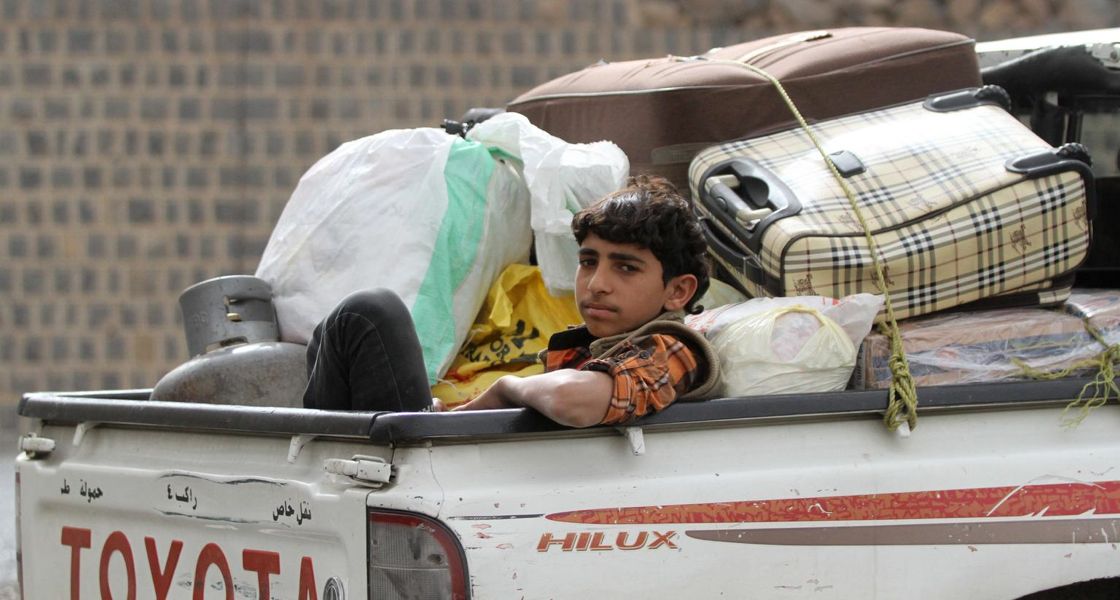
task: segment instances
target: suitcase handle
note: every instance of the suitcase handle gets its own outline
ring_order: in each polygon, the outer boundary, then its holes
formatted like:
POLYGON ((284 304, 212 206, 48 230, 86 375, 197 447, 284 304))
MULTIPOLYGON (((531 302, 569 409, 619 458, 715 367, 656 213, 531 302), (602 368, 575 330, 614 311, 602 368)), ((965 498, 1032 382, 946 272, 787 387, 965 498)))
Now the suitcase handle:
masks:
POLYGON ((1085 183, 1087 219, 1091 222, 1095 219, 1097 211, 1097 199, 1094 175, 1091 168, 1092 160, 1088 150, 1084 145, 1077 143, 1068 143, 1059 147, 1009 159, 1005 164, 1005 169, 1010 172, 1023 175, 1026 179, 1035 179, 1071 171, 1077 172, 1085 183))
POLYGON ((774 221, 797 214, 801 211, 801 205, 792 191, 776 176, 756 161, 744 157, 717 163, 702 176, 699 183, 700 200, 711 214, 729 231, 742 232, 742 241, 751 252, 757 255, 761 247, 761 236, 774 221))
POLYGON ((721 260, 725 268, 730 271, 732 275, 741 277, 765 290, 772 295, 781 295, 780 291, 776 291, 776 282, 767 277, 759 262, 758 257, 752 254, 741 252, 725 241, 725 235, 709 216, 701 216, 699 220, 703 234, 710 250, 721 260))

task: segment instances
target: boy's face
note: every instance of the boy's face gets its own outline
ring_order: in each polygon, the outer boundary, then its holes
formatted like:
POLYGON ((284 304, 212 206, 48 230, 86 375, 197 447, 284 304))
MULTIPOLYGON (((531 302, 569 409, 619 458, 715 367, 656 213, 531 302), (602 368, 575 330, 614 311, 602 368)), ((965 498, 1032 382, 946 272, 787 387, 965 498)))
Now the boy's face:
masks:
POLYGON ((662 279, 662 265, 650 250, 634 244, 623 244, 607 241, 589 233, 580 246, 580 262, 576 277, 576 298, 579 310, 591 334, 597 337, 606 337, 633 330, 645 324, 666 310, 681 310, 696 292, 697 282, 695 275, 688 274, 675 277, 665 284, 662 279))

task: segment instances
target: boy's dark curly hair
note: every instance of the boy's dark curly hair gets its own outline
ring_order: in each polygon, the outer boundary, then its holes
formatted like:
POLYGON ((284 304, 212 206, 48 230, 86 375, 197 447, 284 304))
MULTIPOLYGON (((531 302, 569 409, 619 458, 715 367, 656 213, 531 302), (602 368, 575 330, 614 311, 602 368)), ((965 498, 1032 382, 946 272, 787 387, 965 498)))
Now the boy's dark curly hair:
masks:
POLYGON ((687 201, 680 194, 672 183, 659 176, 639 175, 628 179, 624 187, 608 195, 595 204, 578 212, 573 218, 572 230, 580 244, 591 233, 605 240, 616 243, 634 244, 649 249, 662 265, 664 283, 679 275, 690 274, 696 276, 698 283, 697 290, 686 306, 686 311, 695 315, 704 308, 695 304, 709 287, 709 268, 705 255, 707 247, 698 221, 687 201))

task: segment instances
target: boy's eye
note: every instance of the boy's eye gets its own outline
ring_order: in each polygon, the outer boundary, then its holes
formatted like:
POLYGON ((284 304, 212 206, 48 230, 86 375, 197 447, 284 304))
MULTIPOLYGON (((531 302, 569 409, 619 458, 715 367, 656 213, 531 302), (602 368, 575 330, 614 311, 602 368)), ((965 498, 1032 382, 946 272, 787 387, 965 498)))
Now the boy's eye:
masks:
POLYGON ((578 264, 582 267, 593 267, 596 263, 595 259, 589 258, 581 258, 578 264))
POLYGON ((636 272, 639 270, 637 266, 629 264, 623 263, 617 267, 624 272, 636 272))

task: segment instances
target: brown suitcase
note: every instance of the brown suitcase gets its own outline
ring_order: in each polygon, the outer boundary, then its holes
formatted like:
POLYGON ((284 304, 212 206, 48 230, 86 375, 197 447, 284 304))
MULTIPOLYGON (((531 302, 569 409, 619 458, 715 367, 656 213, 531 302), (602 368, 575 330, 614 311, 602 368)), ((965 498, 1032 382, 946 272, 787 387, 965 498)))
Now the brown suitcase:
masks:
POLYGON ((606 139, 618 144, 629 157, 632 173, 656 173, 667 177, 683 191, 688 190, 688 166, 697 151, 719 143, 788 128, 795 122, 773 85, 762 76, 727 61, 737 61, 757 67, 778 78, 807 119, 824 119, 923 98, 932 93, 980 85, 980 75, 973 40, 954 33, 912 28, 880 28, 864 27, 781 35, 709 51, 702 56, 665 58, 598 64, 543 84, 516 98, 507 109, 525 115, 533 124, 569 142, 591 142, 606 139))

